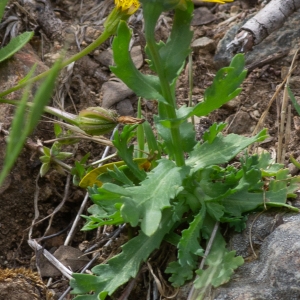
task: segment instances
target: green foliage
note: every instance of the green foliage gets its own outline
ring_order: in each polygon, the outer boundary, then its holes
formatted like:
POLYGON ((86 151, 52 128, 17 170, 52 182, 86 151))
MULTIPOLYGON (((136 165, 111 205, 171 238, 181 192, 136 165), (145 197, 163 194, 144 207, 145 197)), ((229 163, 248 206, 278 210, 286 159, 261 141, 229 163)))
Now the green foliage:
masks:
MULTIPOLYGON (((4 61, 10 57, 18 51, 32 38, 34 33, 32 32, 24 32, 18 36, 11 39, 11 40, 7 45, 0 49, 0 62, 4 61)), ((0 20, 1 22, 5 9, 5 8, 8 2, 8 0, 1 0, 0 5, 0 20)))
POLYGON ((133 160, 134 145, 128 146, 129 141, 132 136, 132 132, 136 127, 136 125, 132 126, 126 125, 123 130, 121 134, 117 131, 116 132, 114 136, 113 144, 118 150, 118 154, 125 162, 134 175, 140 180, 143 180, 146 176, 144 170, 140 170, 137 163, 136 164, 133 160))
POLYGON ((134 278, 136 275, 142 262, 146 261, 149 256, 154 250, 158 248, 166 233, 168 233, 174 224, 172 217, 174 213, 169 209, 165 209, 162 215, 160 225, 156 231, 152 236, 148 236, 141 232, 122 247, 122 252, 111 259, 105 264, 95 266, 91 271, 96 275, 80 274, 73 274, 73 278, 70 283, 73 289, 72 294, 82 294, 94 291, 93 295, 85 295, 76 297, 77 300, 82 300, 105 299, 107 295, 111 295, 118 287, 127 282, 130 278, 134 278))
POLYGON ((55 142, 50 149, 44 146, 43 148, 44 154, 44 155, 40 157, 40 161, 42 162, 42 165, 40 169, 40 174, 42 178, 49 170, 52 164, 58 171, 63 172, 63 170, 60 165, 56 163, 59 161, 64 160, 73 156, 73 154, 69 152, 65 152, 61 151, 61 144, 57 142, 55 142))
POLYGON ((213 143, 206 142, 202 144, 198 144, 190 154, 189 158, 186 160, 186 164, 192 167, 192 172, 195 172, 207 166, 214 164, 222 164, 228 162, 244 149, 253 143, 264 140, 267 136, 266 134, 266 130, 263 130, 254 137, 249 138, 234 134, 229 134, 228 136, 224 136, 220 134, 213 140, 213 143))
POLYGON ((31 38, 32 38, 34 33, 32 32, 25 32, 16 37, 12 38, 8 45, 7 45, 1 49, 0 50, 0 62, 1 62, 7 59, 13 55, 18 51, 26 44, 28 43, 31 38))
MULTIPOLYGON (((161 42, 158 44, 159 48, 159 54, 163 63, 163 69, 167 79, 170 84, 179 76, 183 66, 183 63, 188 55, 190 51, 189 47, 194 33, 190 29, 190 24, 192 17, 193 7, 192 3, 188 3, 188 9, 184 10, 176 9, 173 21, 172 31, 166 43, 161 42)), ((146 51, 150 59, 149 64, 150 68, 157 72, 154 65, 152 60, 151 53, 146 46, 146 51)))
POLYGON ((5 9, 5 8, 8 2, 8 0, 2 0, 0 3, 0 20, 1 22, 5 9))
MULTIPOLYGON (((122 161, 93 173, 91 179, 95 186, 87 188, 93 204, 88 210, 89 216, 83 216, 87 221, 82 230, 91 230, 103 225, 119 225, 125 223, 136 228, 138 233, 122 247, 122 252, 92 269, 92 274, 74 274, 70 283, 77 300, 105 299, 138 273, 141 266, 161 244, 164 240, 177 247, 177 259, 169 264, 166 271, 173 286, 178 287, 195 278, 194 284, 201 298, 209 285, 216 287, 228 281, 235 269, 243 263, 243 259, 235 256, 235 251, 227 251, 225 241, 218 228, 210 251, 207 257, 205 270, 198 270, 199 258, 204 256, 203 246, 211 238, 215 222, 224 223, 240 231, 244 228, 248 212, 270 206, 287 208, 298 213, 297 208, 286 204, 286 197, 294 197, 300 181, 300 177, 291 177, 283 165, 275 164, 268 154, 242 156, 238 167, 230 164, 232 159, 251 144, 262 141, 268 136, 265 129, 252 138, 233 134, 223 135, 222 131, 227 124, 213 124, 203 136, 202 141, 196 142, 194 128, 188 119, 193 116, 205 116, 232 99, 241 92, 240 85, 246 76, 244 55, 236 55, 229 66, 218 71, 211 86, 205 91, 204 101, 193 107, 178 107, 175 95, 176 82, 184 66, 192 36, 190 29, 193 11, 192 0, 184 4, 179 1, 141 0, 144 16, 147 60, 154 75, 144 75, 135 67, 128 51, 132 33, 124 21, 120 21, 113 45, 115 66, 110 69, 138 95, 148 100, 158 100, 158 115, 154 117, 155 131, 147 121, 142 125, 124 126, 122 130, 115 133, 113 143, 122 161), (156 23, 159 17, 168 8, 176 9, 171 33, 166 42, 156 41, 154 37, 156 23), (135 149, 140 150, 139 158, 148 156, 143 162, 135 159, 135 149), (143 167, 145 160, 150 168, 143 167), (134 146, 136 136, 138 146, 134 146)), ((62 63, 58 62, 49 72, 40 77, 32 78, 33 71, 24 78, 17 87, 0 93, 1 97, 23 86, 27 85, 18 107, 9 137, 4 167, 0 176, 0 184, 12 166, 27 136, 35 127, 50 97, 59 69, 78 59, 101 44, 111 34, 105 31, 98 40, 78 55, 62 63), (37 92, 32 105, 27 103, 31 83, 45 75, 49 75, 37 92), (27 114, 26 107, 31 107, 27 114)), ((64 115, 72 125, 79 125, 79 120, 88 130, 95 123, 89 117, 98 117, 97 132, 102 133, 116 125, 117 116, 100 108, 91 108, 82 112, 79 119, 70 113, 64 115)), ((62 143, 54 143, 51 148, 44 147, 44 154, 41 158, 42 163, 41 174, 45 174, 51 165, 63 166, 62 160, 69 157, 70 153, 62 152, 62 143)), ((30 38, 31 34, 26 33, 11 42, 8 48, 0 50, 0 60, 10 56, 30 38)), ((86 174, 88 154, 70 170, 74 176, 73 180, 76 185, 86 174)), ((57 124, 54 130, 57 137, 67 137, 66 144, 77 142, 63 132, 57 124)), ((0 18, 6 6, 0 3, 0 18)), ((47 111, 56 114, 55 109, 47 107, 47 111)), ((118 23, 115 18, 113 24, 107 24, 107 28, 118 23)), ((119 14, 114 12, 114 18, 119 14)))
POLYGON ((144 75, 135 67, 128 51, 130 41, 131 37, 131 33, 126 23, 126 22, 121 21, 118 30, 118 36, 114 39, 112 47, 114 55, 114 59, 116 66, 110 68, 113 73, 124 81, 128 87, 134 91, 138 96, 148 99, 155 99, 162 102, 165 102, 165 100, 162 96, 158 78, 152 75, 144 75))
POLYGON ((175 94, 175 84, 188 54, 191 35, 189 27, 193 9, 191 1, 184 10, 175 9, 175 18, 171 34, 166 43, 154 41, 154 30, 157 19, 166 6, 157 0, 149 1, 141 0, 143 5, 147 46, 146 51, 150 68, 158 75, 145 75, 136 69, 128 51, 131 34, 125 22, 120 23, 117 35, 113 43, 114 58, 116 65, 110 69, 127 84, 136 94, 149 100, 157 99, 158 103, 158 115, 154 117, 158 138, 147 121, 140 128, 138 134, 139 149, 148 149, 151 157, 151 170, 147 173, 134 162, 134 147, 130 142, 135 135, 136 126, 125 126, 121 133, 116 133, 113 142, 120 156, 127 164, 101 174, 98 179, 104 184, 100 187, 95 186, 88 191, 94 204, 89 210, 90 216, 83 216, 88 221, 82 230, 90 230, 102 225, 119 225, 123 222, 141 229, 138 234, 123 246, 122 252, 107 262, 92 269, 93 275, 74 274, 71 283, 74 294, 82 294, 74 299, 104 299, 131 278, 136 276, 142 263, 148 259, 154 249, 158 249, 163 239, 178 247, 177 259, 169 264, 166 271, 172 284, 177 288, 198 275, 194 283, 201 297, 209 285, 218 286, 228 281, 235 269, 243 263, 243 259, 235 256, 235 251, 227 251, 225 241, 218 228, 211 250, 206 259, 207 269, 198 271, 199 258, 205 254, 201 246, 208 241, 212 233, 215 222, 226 223, 240 231, 244 228, 247 213, 267 206, 284 207, 294 211, 299 210, 286 204, 286 198, 295 196, 294 191, 299 187, 300 177, 291 177, 283 166, 273 162, 268 153, 250 156, 246 153, 241 157, 239 168, 229 164, 232 159, 251 144, 262 141, 268 136, 264 129, 254 137, 246 137, 234 134, 223 135, 222 131, 227 124, 213 124, 204 135, 202 142, 196 142, 194 129, 188 118, 194 115, 203 116, 222 106, 240 93, 240 86, 246 75, 244 56, 240 54, 236 55, 229 66, 218 71, 211 87, 206 90, 203 101, 194 107, 176 107, 175 94), (268 189, 264 188, 267 181, 268 189))
POLYGON ((75 161, 75 166, 71 169, 71 173, 73 176, 73 184, 77 186, 79 185, 79 183, 86 174, 87 172, 91 171, 92 167, 86 168, 86 163, 90 155, 90 153, 85 154, 87 155, 82 156, 84 157, 78 162, 79 161, 75 161))
POLYGON ((198 116, 203 116, 207 115, 214 110, 220 107, 235 97, 241 92, 240 85, 246 77, 247 72, 244 68, 244 54, 237 54, 232 60, 230 66, 223 68, 217 72, 212 84, 205 92, 204 97, 204 101, 200 103, 196 106, 194 110, 194 114, 198 116))
POLYGON ((210 252, 206 258, 205 262, 208 267, 204 270, 197 270, 196 272, 198 276, 197 277, 194 283, 195 284, 195 288, 199 290, 197 299, 202 299, 202 297, 205 293, 206 288, 207 288, 211 285, 217 287, 229 281, 231 276, 236 268, 242 265, 244 261, 242 257, 235 257, 235 251, 229 252, 226 248, 226 244, 224 239, 220 233, 218 232, 216 236, 210 252))
POLYGON ((291 90, 289 86, 287 86, 287 90, 290 98, 294 107, 296 110, 298 114, 299 116, 300 114, 300 106, 294 96, 294 95, 291 90))
MULTIPOLYGON (((0 186, 4 179, 13 165, 22 149, 24 143, 27 137, 37 125, 40 117, 42 115, 44 106, 47 104, 51 97, 57 75, 58 75, 60 62, 57 62, 50 73, 46 80, 42 84, 38 90, 32 102, 31 108, 28 114, 26 114, 26 103, 29 97, 29 90, 30 86, 25 90, 24 94, 15 114, 12 125, 8 140, 5 159, 3 168, 0 175, 0 186)), ((34 70, 31 70, 33 75, 34 70)))

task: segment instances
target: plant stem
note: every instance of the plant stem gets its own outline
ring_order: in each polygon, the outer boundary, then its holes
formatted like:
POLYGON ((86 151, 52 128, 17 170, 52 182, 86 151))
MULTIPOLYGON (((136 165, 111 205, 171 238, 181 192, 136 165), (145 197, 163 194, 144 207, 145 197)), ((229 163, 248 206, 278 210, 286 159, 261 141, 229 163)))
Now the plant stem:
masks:
MULTIPOLYGON (((68 59, 62 62, 60 66, 60 69, 62 69, 71 63, 76 61, 88 54, 92 51, 98 47, 104 42, 111 36, 111 32, 107 31, 109 30, 104 30, 100 36, 92 43, 84 49, 78 53, 74 55, 68 59)), ((51 71, 51 69, 48 70, 28 80, 10 88, 0 94, 0 97, 2 97, 22 88, 26 85, 33 83, 47 76, 51 71)))
MULTIPOLYGON (((48 106, 45 106, 44 108, 44 112, 51 114, 65 121, 70 124, 77 126, 79 125, 78 122, 78 116, 67 112, 65 112, 59 109, 48 106)), ((20 106, 20 101, 16 100, 2 99, 0 97, 0 103, 5 103, 18 106, 19 104, 20 106)), ((27 102, 26 105, 28 107, 32 107, 33 104, 31 102, 27 102)))
MULTIPOLYGON (((170 87, 170 83, 168 81, 164 71, 163 66, 164 65, 160 56, 154 36, 154 31, 155 23, 154 22, 155 18, 151 19, 146 19, 145 15, 145 35, 147 43, 148 48, 151 55, 152 62, 154 65, 159 78, 163 96, 168 104, 160 103, 160 107, 159 112, 160 118, 176 119, 176 103, 175 99, 172 94, 170 87)), ((184 155, 181 144, 180 134, 179 127, 170 128, 172 143, 175 161, 177 166, 184 166, 185 164, 184 155)))

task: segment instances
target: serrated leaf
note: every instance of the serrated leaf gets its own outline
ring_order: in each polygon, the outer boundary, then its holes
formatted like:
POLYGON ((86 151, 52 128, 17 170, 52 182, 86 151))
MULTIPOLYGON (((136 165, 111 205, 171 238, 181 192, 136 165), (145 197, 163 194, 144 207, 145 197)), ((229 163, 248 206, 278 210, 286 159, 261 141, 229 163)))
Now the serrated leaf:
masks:
POLYGON ((138 165, 133 159, 134 146, 132 145, 131 144, 128 148, 128 143, 131 136, 132 132, 136 127, 135 125, 131 126, 125 125, 121 133, 120 134, 117 130, 115 133, 113 141, 114 146, 116 147, 118 151, 118 155, 122 158, 128 167, 136 177, 138 179, 141 181, 145 179, 146 175, 145 171, 140 169, 138 165))
POLYGON ((188 280, 192 279, 194 269, 196 269, 197 265, 198 258, 204 254, 204 251, 200 245, 200 235, 202 226, 206 211, 204 204, 198 213, 190 224, 188 228, 182 231, 182 236, 177 246, 178 248, 178 261, 169 263, 165 273, 169 273, 173 275, 169 279, 173 286, 177 287, 182 285, 188 280))
MULTIPOLYGON (((162 214, 162 210, 170 206, 170 199, 173 199, 181 189, 182 181, 187 174, 188 168, 184 167, 180 168, 175 166, 174 162, 165 159, 161 159, 158 164, 151 172, 147 173, 147 177, 139 186, 123 188, 109 183, 103 185, 103 189, 108 193, 113 193, 119 195, 120 200, 124 202, 121 211, 124 221, 129 223, 134 227, 140 223, 142 231, 147 235, 152 235, 158 228, 162 214)), ((94 201, 95 195, 92 195, 94 201)))
POLYGON ((207 210, 207 212, 215 221, 219 221, 224 214, 224 206, 223 206, 219 204, 214 202, 206 201, 205 203, 207 210))
MULTIPOLYGON (((244 261, 242 257, 235 257, 235 251, 227 252, 225 240, 218 230, 211 249, 206 259, 205 264, 209 267, 204 270, 197 270, 196 272, 198 275, 194 283, 195 288, 200 290, 198 292, 198 296, 205 294, 205 289, 212 285, 215 287, 217 287, 229 281, 231 276, 236 268, 242 265, 244 261)), ((202 299, 201 297, 196 299, 202 299)))
POLYGON ((211 112, 215 110, 235 97, 242 91, 238 88, 245 78, 247 73, 244 69, 245 63, 244 54, 236 54, 232 60, 230 66, 220 69, 217 73, 213 81, 213 83, 210 87, 206 89, 204 96, 204 101, 196 105, 194 109, 193 114, 197 116, 206 116, 211 112))
POLYGON ((245 190, 237 192, 231 195, 224 199, 221 204, 225 207, 225 210, 234 216, 241 216, 243 213, 251 211, 256 209, 260 206, 264 205, 264 204, 268 205, 268 202, 276 202, 284 206, 286 201, 287 195, 287 188, 276 191, 269 191, 258 193, 251 193, 245 190))
POLYGON ((121 21, 118 27, 118 31, 117 35, 114 39, 112 46, 113 50, 115 66, 110 68, 113 73, 118 77, 131 89, 139 96, 145 98, 149 100, 157 100, 166 104, 168 104, 162 95, 158 77, 151 75, 145 75, 140 72, 135 66, 130 56, 130 52, 128 50, 131 37, 131 32, 127 26, 126 22, 121 21))
MULTIPOLYGON (((193 6, 191 2, 187 2, 187 6, 185 10, 176 9, 173 21, 172 31, 165 45, 161 40, 158 45, 160 57, 163 64, 164 73, 169 83, 173 82, 174 79, 179 75, 184 63, 186 58, 190 52, 190 44, 194 33, 190 29, 190 22, 192 18, 193 6)), ((147 46, 146 48, 146 52, 148 56, 152 59, 147 46)), ((155 69, 150 60, 150 67, 155 70, 155 69)))
POLYGON ((87 218, 87 222, 81 230, 84 231, 91 230, 99 227, 105 225, 119 225, 124 223, 124 221, 122 217, 121 218, 120 210, 121 204, 117 204, 113 207, 109 207, 109 208, 105 210, 101 207, 95 204, 88 208, 88 212, 92 215, 86 216, 82 215, 86 220, 87 218))
POLYGON ((73 279, 71 279, 70 284, 73 289, 72 294, 82 294, 94 291, 93 295, 78 296, 73 300, 94 300, 105 299, 107 295, 112 295, 117 288, 127 282, 130 278, 134 278, 138 272, 142 262, 147 260, 152 251, 159 247, 164 237, 170 230, 174 224, 172 217, 173 212, 168 209, 163 212, 163 216, 158 230, 150 237, 141 232, 122 247, 122 252, 108 261, 107 264, 98 265, 91 270, 96 275, 80 274, 73 274, 73 279))
POLYGON ((214 123, 209 128, 203 135, 203 141, 207 141, 208 143, 212 143, 214 139, 215 139, 218 134, 219 133, 225 128, 227 124, 225 123, 214 123))
POLYGON ((19 36, 12 38, 8 45, 7 45, 1 49, 0 50, 0 62, 1 62, 7 59, 17 52, 18 51, 33 37, 34 33, 35 32, 25 32, 19 35, 19 36))
POLYGON ((194 273, 191 267, 187 265, 183 266, 180 265, 178 261, 174 261, 169 264, 165 271, 165 273, 170 274, 172 274, 169 279, 169 281, 173 283, 171 284, 175 287, 179 287, 183 285, 188 280, 192 279, 194 274, 194 273))
POLYGON ((120 169, 115 166, 114 165, 114 170, 108 170, 108 175, 109 173, 110 177, 115 179, 122 183, 125 186, 134 186, 133 182, 127 177, 125 173, 120 170, 120 169))
POLYGON ((186 164, 192 167, 192 172, 198 171, 198 170, 208 166, 218 164, 222 164, 227 162, 233 158, 240 152, 247 147, 253 143, 264 140, 267 137, 265 129, 259 133, 255 136, 249 138, 234 134, 230 134, 225 137, 220 134, 214 139, 213 143, 210 144, 207 142, 195 147, 195 149, 191 152, 190 157, 186 160, 186 164))
POLYGON ((189 265, 192 269, 196 268, 196 263, 199 255, 203 255, 204 252, 200 245, 200 234, 204 219, 206 214, 206 209, 203 204, 198 214, 194 218, 192 222, 190 223, 188 228, 182 231, 182 237, 179 243, 178 248, 178 259, 181 266, 189 265))

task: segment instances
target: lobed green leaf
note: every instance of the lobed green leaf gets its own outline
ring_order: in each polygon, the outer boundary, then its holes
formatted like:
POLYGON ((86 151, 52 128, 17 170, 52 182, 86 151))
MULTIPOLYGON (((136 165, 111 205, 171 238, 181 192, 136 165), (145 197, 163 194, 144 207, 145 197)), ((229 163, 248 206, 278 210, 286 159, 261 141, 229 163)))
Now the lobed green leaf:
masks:
POLYGON ((163 213, 159 226, 152 236, 148 236, 141 232, 122 247, 122 253, 112 258, 105 264, 95 266, 91 271, 96 275, 80 274, 73 274, 73 279, 71 279, 70 284, 73 289, 72 294, 83 294, 93 291, 93 295, 86 295, 78 296, 73 300, 104 300, 107 295, 111 295, 116 289, 125 283, 131 278, 134 278, 138 273, 141 263, 147 260, 150 254, 159 247, 164 237, 170 230, 173 226, 174 222, 172 217, 173 213, 170 209, 166 209, 163 213))
POLYGON ((116 66, 110 67, 111 71, 118 77, 131 89, 139 96, 151 100, 157 100, 167 104, 167 103, 162 95, 159 82, 158 77, 151 75, 145 75, 140 72, 135 66, 130 56, 130 52, 128 50, 131 37, 131 32, 127 26, 126 22, 121 21, 118 28, 118 33, 113 42, 112 46, 114 55, 114 59, 116 66))

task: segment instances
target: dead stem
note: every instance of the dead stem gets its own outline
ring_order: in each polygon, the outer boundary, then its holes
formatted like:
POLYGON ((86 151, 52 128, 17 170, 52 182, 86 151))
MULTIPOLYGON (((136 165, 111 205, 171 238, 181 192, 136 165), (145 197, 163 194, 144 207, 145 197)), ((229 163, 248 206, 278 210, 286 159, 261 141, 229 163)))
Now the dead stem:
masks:
POLYGON ((286 140, 283 145, 283 141, 286 123, 286 114, 288 102, 289 100, 287 87, 289 83, 292 72, 299 49, 295 52, 295 53, 289 69, 289 73, 286 78, 285 87, 283 95, 280 118, 280 124, 278 124, 279 128, 278 143, 277 155, 278 163, 283 163, 284 161, 284 154, 286 150, 283 151, 283 147, 286 149, 287 145, 287 144, 286 140))

